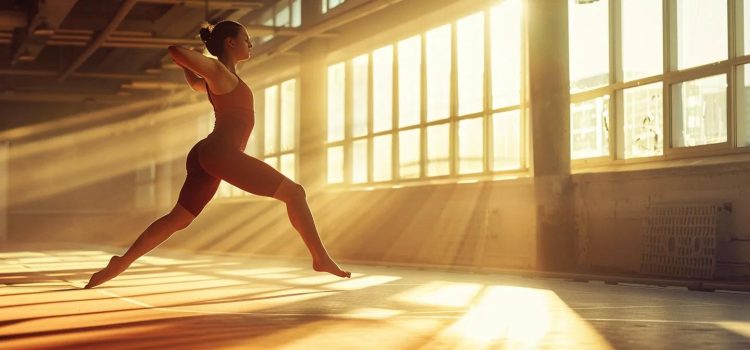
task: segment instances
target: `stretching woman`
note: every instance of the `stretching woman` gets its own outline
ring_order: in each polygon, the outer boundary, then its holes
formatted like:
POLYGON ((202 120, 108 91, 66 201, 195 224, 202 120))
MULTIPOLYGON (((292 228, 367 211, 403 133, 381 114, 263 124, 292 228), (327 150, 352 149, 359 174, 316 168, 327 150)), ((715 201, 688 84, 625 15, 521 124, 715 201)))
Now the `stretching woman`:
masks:
POLYGON ((198 52, 175 46, 169 46, 169 54, 176 63, 183 68, 187 82, 195 91, 205 91, 214 108, 216 120, 214 130, 190 150, 187 159, 187 177, 180 192, 178 202, 171 212, 152 223, 138 238, 123 256, 113 256, 106 267, 92 276, 85 288, 95 287, 117 276, 129 267, 135 260, 153 249, 179 230, 186 228, 202 210, 215 193, 222 179, 235 186, 253 194, 275 198, 285 203, 290 221, 301 236, 312 257, 314 270, 333 274, 342 277, 350 277, 350 272, 341 270, 328 254, 320 239, 302 187, 262 161, 243 153, 254 124, 253 95, 250 89, 236 74, 236 64, 249 58, 252 45, 244 25, 233 21, 221 21, 211 29, 201 28, 200 35, 208 50, 219 60, 209 58, 198 52))

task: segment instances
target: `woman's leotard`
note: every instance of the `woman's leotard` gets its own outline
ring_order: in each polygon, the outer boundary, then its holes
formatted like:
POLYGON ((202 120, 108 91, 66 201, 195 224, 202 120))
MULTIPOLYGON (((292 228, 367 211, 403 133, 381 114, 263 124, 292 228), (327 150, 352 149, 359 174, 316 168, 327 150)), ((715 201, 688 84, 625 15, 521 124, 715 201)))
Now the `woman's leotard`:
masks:
POLYGON ((235 186, 253 194, 272 197, 285 176, 264 162, 244 153, 251 132, 255 124, 253 95, 251 89, 238 77, 238 82, 234 89, 228 93, 218 95, 212 94, 206 85, 207 94, 215 112, 215 121, 214 130, 206 137, 194 145, 188 154, 186 164, 187 176, 179 195, 178 203, 193 214, 197 216, 214 195, 222 179, 235 186))

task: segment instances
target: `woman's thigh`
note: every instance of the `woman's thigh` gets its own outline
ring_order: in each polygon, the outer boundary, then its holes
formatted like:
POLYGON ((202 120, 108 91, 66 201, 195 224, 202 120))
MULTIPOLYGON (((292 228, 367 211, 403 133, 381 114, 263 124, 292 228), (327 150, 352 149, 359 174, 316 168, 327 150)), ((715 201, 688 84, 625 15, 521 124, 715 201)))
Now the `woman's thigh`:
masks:
POLYGON ((199 160, 201 165, 205 171, 215 177, 222 179, 231 184, 245 191, 256 195, 272 197, 279 185, 285 177, 284 175, 269 165, 262 161, 246 154, 238 149, 216 145, 204 145, 199 152, 199 160))

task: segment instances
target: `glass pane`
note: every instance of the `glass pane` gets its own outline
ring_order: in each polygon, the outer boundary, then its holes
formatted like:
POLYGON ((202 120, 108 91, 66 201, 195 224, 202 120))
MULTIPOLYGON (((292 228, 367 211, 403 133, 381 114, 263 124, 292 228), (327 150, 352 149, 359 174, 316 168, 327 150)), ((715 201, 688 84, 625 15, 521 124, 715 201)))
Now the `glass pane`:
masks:
POLYGON ((660 82, 623 90, 624 125, 622 142, 623 146, 624 158, 655 156, 663 154, 663 97, 663 84, 660 82))
POLYGON ((288 6, 286 6, 278 11, 276 14, 275 25, 278 27, 282 27, 289 26, 290 22, 290 11, 288 6))
POLYGON ((366 135, 368 131, 368 63, 369 59, 367 54, 355 58, 352 62, 353 86, 352 97, 353 101, 353 137, 366 135))
POLYGON ((457 25, 457 52, 458 86, 458 111, 459 115, 464 115, 479 112, 483 110, 483 100, 484 53, 484 13, 481 12, 458 20, 457 25))
POLYGON ((352 183, 362 183, 367 182, 368 170, 367 168, 368 164, 368 160, 367 139, 361 139, 353 142, 352 154, 352 183))
POLYGON ((426 76, 427 82, 426 86, 427 100, 427 121, 430 121, 447 118, 450 112, 450 84, 451 62, 451 26, 448 24, 426 32, 426 76))
POLYGON ((392 126, 393 61, 393 46, 386 46, 373 52, 373 131, 376 132, 390 130, 392 126))
POLYGON ((622 12, 622 76, 625 81, 661 74, 663 70, 663 48, 662 5, 661 1, 647 0, 630 0, 621 2, 622 12))
POLYGON ((278 98, 278 86, 274 85, 265 89, 264 100, 264 131, 265 143, 264 154, 276 153, 278 151, 276 146, 277 142, 277 128, 278 112, 277 108, 278 98))
POLYGON ((609 81, 609 27, 608 0, 588 3, 579 3, 575 0, 569 0, 568 8, 569 14, 569 60, 571 92, 577 92, 607 85, 609 81))
POLYGON ((247 154, 255 157, 260 156, 257 133, 254 132, 253 131, 249 137, 248 142, 244 151, 247 154))
POLYGON ((519 169, 521 166, 521 145, 520 110, 514 110, 507 112, 494 114, 492 119, 493 131, 493 171, 497 171, 519 169))
POLYGON ((265 164, 266 163, 275 169, 279 170, 278 169, 278 157, 274 157, 268 157, 264 159, 265 164))
POLYGON ((677 41, 678 55, 677 59, 678 69, 683 69, 727 59, 728 51, 727 14, 727 1, 705 0, 679 0, 677 4, 677 41))
POLYGON ((373 139, 373 177, 374 181, 387 181, 392 179, 392 138, 390 134, 378 136, 373 139))
POLYGON ((493 108, 497 108, 520 104, 521 70, 521 7, 520 0, 505 0, 501 5, 493 7, 491 13, 491 45, 492 91, 493 108))
POLYGON ((421 58, 421 36, 415 36, 410 38, 403 40, 398 43, 398 68, 399 100, 399 126, 404 127, 418 124, 420 121, 420 112, 421 58))
POLYGON ((576 159, 589 158, 609 155, 609 105, 610 97, 607 95, 595 99, 578 103, 572 103, 570 115, 571 123, 571 158, 576 159))
MULTIPOLYGON (((273 21, 273 17, 270 17, 264 21, 263 24, 265 26, 269 27, 273 27, 274 25, 273 21)), ((261 39, 261 42, 265 42, 273 38, 273 34, 265 36, 264 35, 261 39)))
POLYGON ((458 170, 460 174, 483 172, 483 118, 479 118, 467 119, 459 121, 458 129, 459 153, 459 168, 458 170))
POLYGON ((727 117, 726 105, 727 83, 725 75, 719 75, 672 85, 673 112, 672 130, 674 147, 682 147, 727 142, 727 127, 726 123, 727 117))
POLYGON ((295 148, 296 113, 296 79, 292 79, 281 83, 281 150, 282 152, 292 150, 295 148))
POLYGON ((345 97, 345 66, 343 62, 328 67, 328 142, 342 140, 344 137, 344 119, 345 97))
POLYGON ((290 179, 295 180, 295 153, 290 153, 288 154, 283 154, 280 159, 281 163, 280 172, 290 179))
POLYGON ((744 0, 743 7, 743 19, 744 27, 743 36, 744 50, 737 50, 740 52, 744 52, 745 56, 746 55, 750 54, 750 0, 744 0))
POLYGON ((344 159, 343 146, 337 146, 335 147, 329 147, 328 150, 327 164, 328 166, 327 177, 327 181, 329 184, 336 183, 342 183, 343 181, 344 159))
POLYGON ((399 132, 399 164, 400 162, 399 174, 400 178, 415 178, 419 177, 420 173, 420 129, 413 129, 411 130, 403 131, 399 132))
POLYGON ((737 98, 737 111, 738 147, 746 146, 750 145, 750 69, 748 69, 747 65, 738 66, 737 77, 737 85, 738 89, 737 98))
POLYGON ((435 176, 448 175, 450 172, 450 124, 441 124, 439 125, 431 126, 427 128, 427 176, 435 176))
POLYGON ((301 0, 294 0, 293 4, 292 5, 292 27, 299 27, 301 24, 301 0))

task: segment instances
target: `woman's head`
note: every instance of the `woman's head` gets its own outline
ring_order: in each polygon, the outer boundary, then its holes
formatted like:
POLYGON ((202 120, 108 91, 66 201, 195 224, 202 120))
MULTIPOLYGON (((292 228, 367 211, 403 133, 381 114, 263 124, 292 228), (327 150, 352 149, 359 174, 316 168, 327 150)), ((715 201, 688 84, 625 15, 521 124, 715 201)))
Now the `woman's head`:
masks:
POLYGON ((217 57, 222 57, 229 55, 238 61, 244 60, 249 58, 249 50, 252 46, 249 37, 245 28, 242 24, 234 21, 222 21, 208 28, 201 28, 200 33, 201 40, 205 43, 206 47, 211 54, 217 57))

